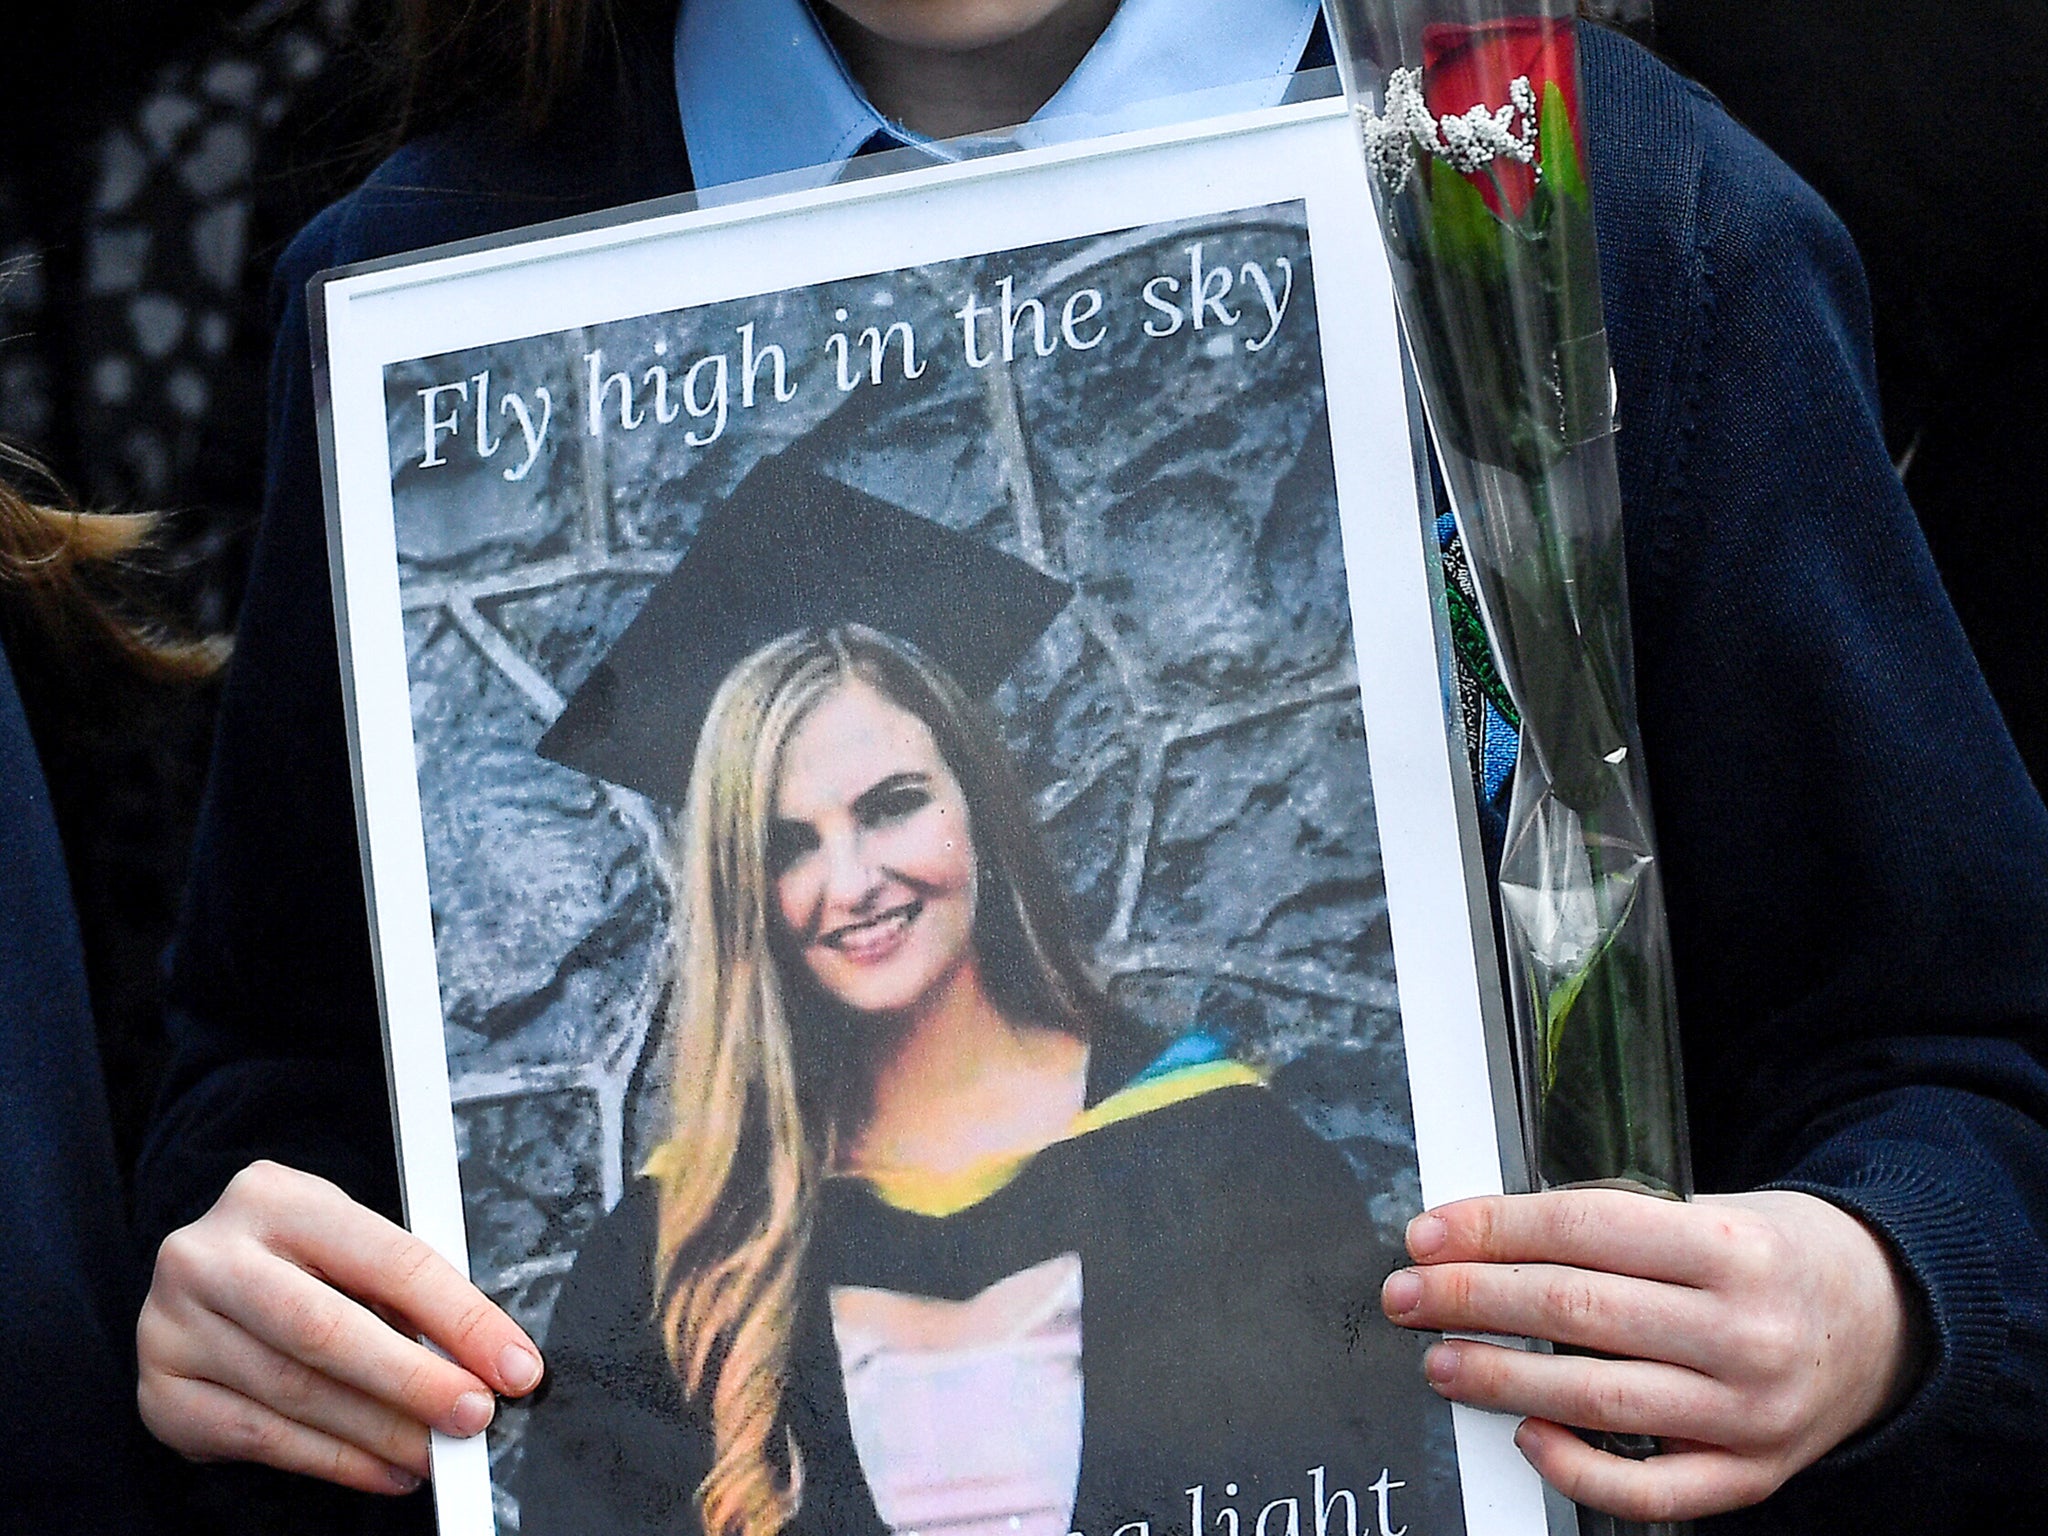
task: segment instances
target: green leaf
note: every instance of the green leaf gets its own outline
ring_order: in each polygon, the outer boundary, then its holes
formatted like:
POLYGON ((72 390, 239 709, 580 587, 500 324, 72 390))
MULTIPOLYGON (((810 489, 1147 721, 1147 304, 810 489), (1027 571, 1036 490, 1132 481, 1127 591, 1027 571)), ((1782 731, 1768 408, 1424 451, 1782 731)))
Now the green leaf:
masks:
POLYGON ((1577 149, 1576 138, 1561 88, 1554 79, 1544 84, 1539 115, 1539 148, 1542 177, 1554 196, 1583 203, 1589 200, 1589 190, 1577 149))
POLYGON ((1595 959, 1566 979, 1542 1001, 1544 1011, 1543 1046, 1541 1069, 1541 1089, 1547 1095, 1554 1087, 1567 1021, 1598 959, 1597 953, 1595 959))
POLYGON ((1495 219, 1478 190, 1461 174, 1442 164, 1430 164, 1431 241, 1437 260, 1450 263, 1499 263, 1499 234, 1495 219))

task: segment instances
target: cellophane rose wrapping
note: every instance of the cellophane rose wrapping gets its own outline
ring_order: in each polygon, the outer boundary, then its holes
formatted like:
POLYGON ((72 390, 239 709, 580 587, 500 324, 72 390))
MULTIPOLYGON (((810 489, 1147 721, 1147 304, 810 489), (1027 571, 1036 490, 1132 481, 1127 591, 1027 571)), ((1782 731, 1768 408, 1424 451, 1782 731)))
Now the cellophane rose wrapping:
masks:
POLYGON ((1558 0, 1326 0, 1346 89, 1362 134, 1407 341, 1496 662, 1520 720, 1521 744, 1510 795, 1498 887, 1515 1015, 1516 1056, 1533 1173, 1543 1187, 1613 1183, 1684 1199, 1691 1188, 1666 916, 1633 701, 1633 667, 1613 435, 1615 416, 1585 157, 1574 15, 1558 0))

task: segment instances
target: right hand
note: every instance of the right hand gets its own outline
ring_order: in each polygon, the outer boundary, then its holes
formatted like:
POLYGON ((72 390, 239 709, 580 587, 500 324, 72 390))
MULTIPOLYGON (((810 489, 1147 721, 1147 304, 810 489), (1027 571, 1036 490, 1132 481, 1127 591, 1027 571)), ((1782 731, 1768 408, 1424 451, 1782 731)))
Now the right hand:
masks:
POLYGON ((164 1240, 138 1324, 139 1408, 152 1434, 191 1460, 252 1460, 375 1493, 410 1493, 429 1475, 428 1428, 464 1438, 482 1432, 495 1413, 495 1394, 520 1397, 537 1386, 543 1372, 539 1351, 521 1328, 423 1241, 354 1201, 327 1180, 259 1161, 239 1173, 207 1214, 164 1240), (426 1347, 400 1330, 418 1332, 450 1358, 426 1347))

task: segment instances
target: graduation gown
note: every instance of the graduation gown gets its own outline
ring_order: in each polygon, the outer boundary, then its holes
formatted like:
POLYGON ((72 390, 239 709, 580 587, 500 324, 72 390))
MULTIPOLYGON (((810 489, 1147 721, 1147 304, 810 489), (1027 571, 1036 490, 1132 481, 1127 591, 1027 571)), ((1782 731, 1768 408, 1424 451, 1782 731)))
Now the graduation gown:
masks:
MULTIPOLYGON (((1342 1157, 1244 1071, 1219 1062, 1132 1075, 1130 1047, 1104 1041, 1091 1059, 1088 1128, 1026 1159, 985 1192, 921 1199, 845 1177, 826 1181, 802 1287, 784 1415, 804 1459, 803 1499, 791 1530, 825 1536, 885 1536, 856 1447, 828 1296, 839 1285, 961 1302, 1047 1260, 1078 1254, 1081 1271, 1082 1449, 1072 1530, 1104 1536, 1143 1520, 1152 1534, 1191 1531, 1198 1488, 1205 1530, 1230 1534, 1222 1509, 1235 1507, 1247 1536, 1266 1503, 1293 1498, 1299 1533, 1371 1531, 1384 1473, 1396 1515, 1428 1498, 1456 1525, 1447 1410, 1421 1380, 1422 1340, 1385 1322, 1377 1293, 1393 1259, 1366 1212, 1363 1192, 1342 1157)), ((693 1494, 712 1460, 708 1408, 685 1395, 664 1354, 653 1313, 656 1188, 643 1178, 591 1235, 565 1285, 546 1339, 551 1378, 530 1420, 516 1492, 525 1536, 635 1536, 701 1530, 693 1494)), ((1290 1531, 1284 1504, 1268 1520, 1266 1536, 1290 1531)))

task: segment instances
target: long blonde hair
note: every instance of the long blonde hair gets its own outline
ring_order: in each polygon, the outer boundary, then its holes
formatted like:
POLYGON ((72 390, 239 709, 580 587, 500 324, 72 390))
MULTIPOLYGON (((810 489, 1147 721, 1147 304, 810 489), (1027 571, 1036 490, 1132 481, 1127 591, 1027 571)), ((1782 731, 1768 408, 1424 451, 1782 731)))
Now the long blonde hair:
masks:
POLYGON ((62 494, 34 460, 9 445, 0 445, 0 503, 0 635, 30 654, 17 684, 31 691, 41 682, 81 696, 110 678, 146 683, 193 683, 213 675, 226 657, 225 641, 174 636, 144 615, 147 574, 136 566, 160 524, 153 513, 89 513, 63 503, 62 494), (13 481, 42 482, 43 497, 32 497, 13 481))
POLYGON ((1042 852, 1010 760, 990 725, 949 675, 909 644, 864 626, 848 625, 773 640, 740 663, 717 690, 698 741, 686 802, 674 825, 670 854, 672 982, 668 1021, 674 1055, 672 1132, 647 1165, 659 1188, 656 1302, 668 1357, 690 1397, 709 1406, 715 1455, 697 1496, 707 1536, 774 1536, 797 1512, 803 1465, 783 1410, 800 1280, 820 1183, 859 1087, 844 1021, 797 966, 779 959, 766 845, 783 751, 798 727, 837 688, 858 679, 925 723, 964 793, 980 876, 973 935, 991 997, 1006 1014, 1089 1034, 1108 1007, 1072 941, 1062 890, 1042 852))

